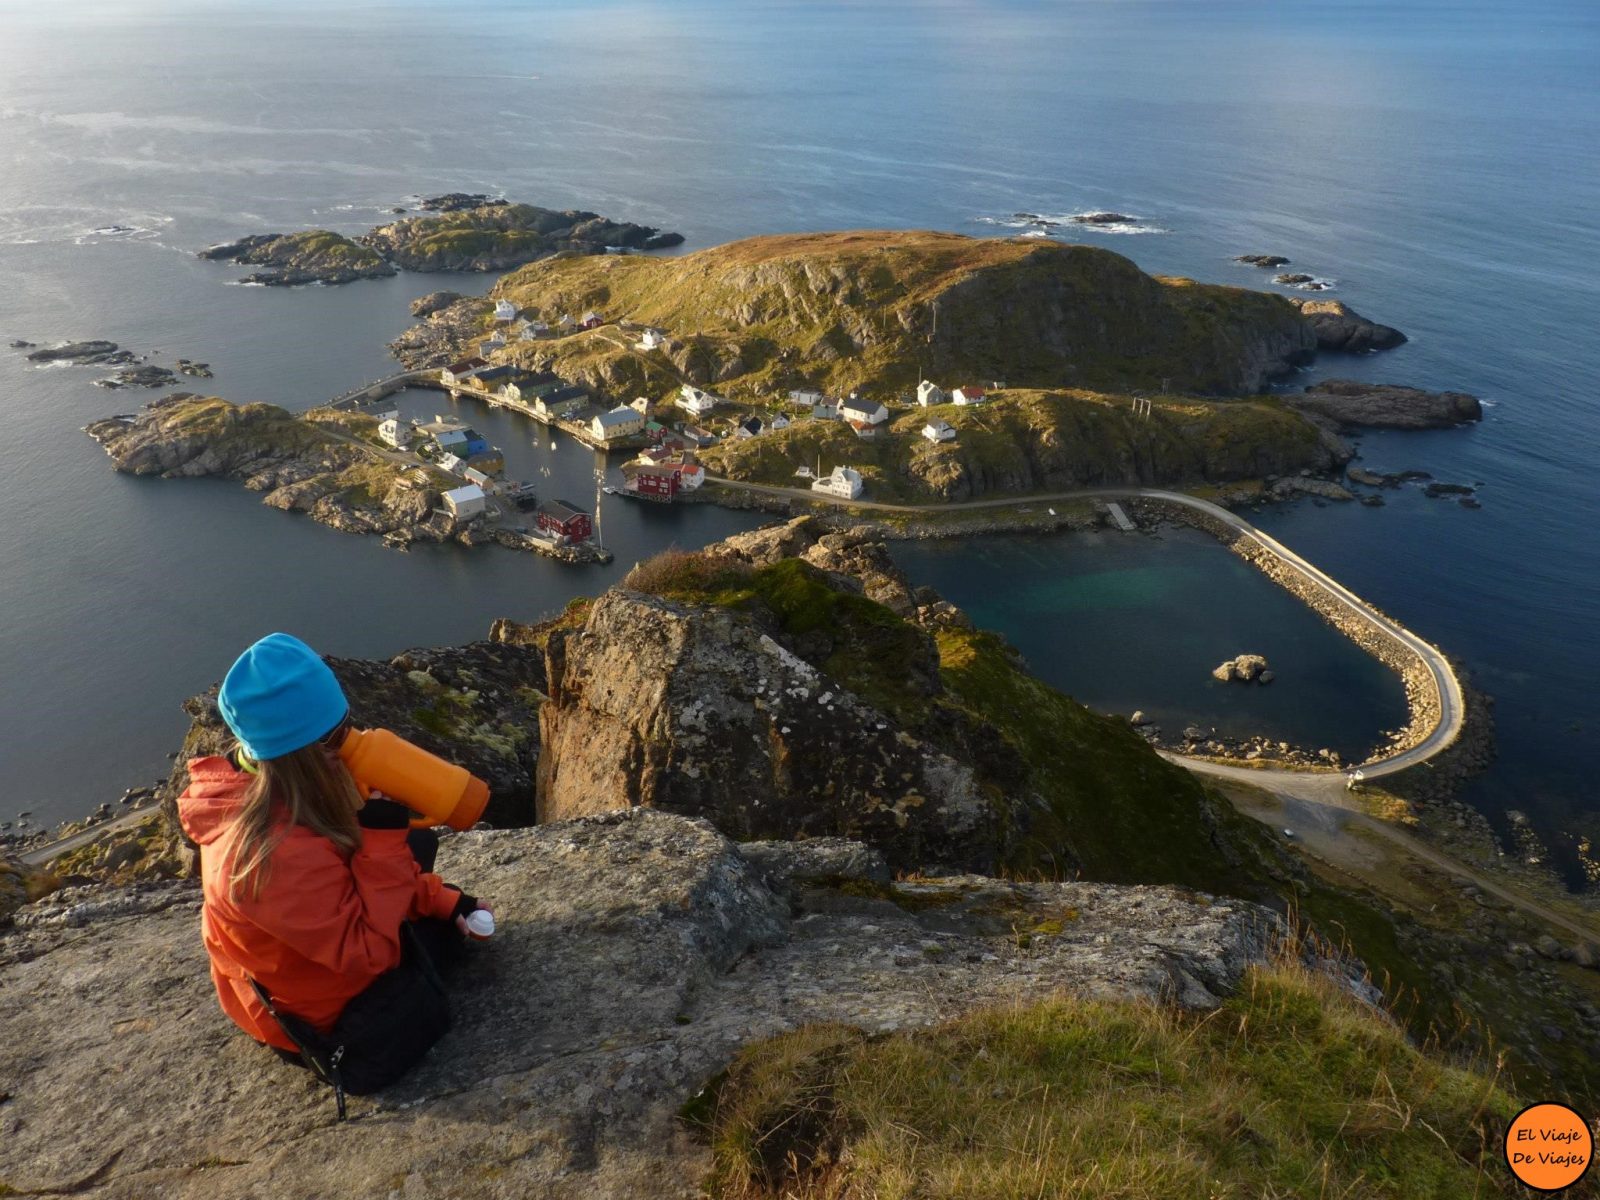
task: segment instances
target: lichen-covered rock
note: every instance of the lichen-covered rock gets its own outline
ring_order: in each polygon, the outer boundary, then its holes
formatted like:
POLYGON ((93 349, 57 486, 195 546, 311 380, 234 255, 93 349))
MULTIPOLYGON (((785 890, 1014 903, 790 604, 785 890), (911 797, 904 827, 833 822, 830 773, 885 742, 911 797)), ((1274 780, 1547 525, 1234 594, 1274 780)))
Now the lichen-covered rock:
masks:
MULTIPOLYGON (((987 793, 970 766, 897 725, 889 715, 865 702, 740 613, 613 589, 594 604, 581 631, 553 633, 547 650, 548 702, 540 708, 539 813, 542 822, 643 805, 706 818, 739 841, 839 834, 870 842, 904 868, 948 863, 989 870, 998 860, 1011 806, 987 793)), ((929 644, 926 664, 907 670, 937 687, 937 657, 929 644)))
MULTIPOLYGON (((456 1200, 533 1196, 587 1200, 698 1195, 707 1152, 683 1138, 676 1111, 745 1044, 812 1021, 841 1021, 877 1030, 922 1026, 989 1004, 1012 1004, 1068 993, 1211 1008, 1272 951, 1281 926, 1263 909, 1168 888, 1075 884, 1014 884, 968 876, 922 883, 799 887, 781 900, 740 852, 705 823, 639 809, 528 830, 450 836, 440 849, 442 873, 497 904, 498 929, 452 980, 456 1026, 409 1076, 380 1096, 351 1099, 351 1123, 336 1124, 330 1091, 237 1032, 217 1008, 199 937, 199 891, 190 883, 65 891, 23 911, 14 930, 0 936, 0 1061, 0 1179, 19 1194, 69 1192, 96 1200, 228 1200, 269 1196, 449 1196, 456 1200)), ((766 867, 794 879, 804 868, 766 867)), ((786 848, 763 847, 769 862, 786 848)))

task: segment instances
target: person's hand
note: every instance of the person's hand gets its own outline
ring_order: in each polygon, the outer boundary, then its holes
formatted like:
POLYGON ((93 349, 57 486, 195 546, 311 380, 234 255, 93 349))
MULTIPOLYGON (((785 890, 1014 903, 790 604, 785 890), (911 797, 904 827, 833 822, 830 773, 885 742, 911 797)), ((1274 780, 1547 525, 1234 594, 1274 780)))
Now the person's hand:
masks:
POLYGON ((414 814, 408 807, 373 789, 356 814, 358 824, 364 828, 375 829, 407 829, 414 814))
POLYGON ((457 904, 454 916, 454 923, 463 935, 471 936, 467 923, 467 917, 472 911, 482 910, 492 914, 494 910, 489 903, 480 901, 463 892, 457 904))

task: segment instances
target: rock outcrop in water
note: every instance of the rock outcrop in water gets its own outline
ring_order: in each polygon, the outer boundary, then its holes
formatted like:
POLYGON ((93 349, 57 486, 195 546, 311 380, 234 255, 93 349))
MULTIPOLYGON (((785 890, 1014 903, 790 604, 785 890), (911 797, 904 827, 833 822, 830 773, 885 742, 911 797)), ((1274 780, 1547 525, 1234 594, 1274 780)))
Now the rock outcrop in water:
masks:
POLYGON ((650 250, 681 244, 682 235, 632 223, 616 222, 592 212, 577 210, 556 211, 477 196, 453 193, 423 201, 431 215, 407 217, 353 238, 325 230, 253 235, 199 251, 200 258, 269 266, 271 270, 248 276, 243 282, 285 286, 313 283, 334 284, 392 275, 401 269, 418 272, 506 270, 555 253, 600 254, 615 250, 650 250))
POLYGON ((1481 402, 1473 395, 1454 391, 1432 392, 1408 386, 1370 383, 1346 379, 1329 379, 1307 387, 1302 394, 1285 397, 1294 407, 1346 425, 1401 429, 1426 429, 1447 428, 1482 419, 1481 402))
POLYGON ((1310 322, 1315 334, 1317 347, 1324 351, 1361 353, 1394 348, 1408 340, 1400 330, 1368 320, 1340 301, 1331 299, 1302 299, 1290 298, 1290 302, 1297 305, 1310 322))
POLYGON ((252 235, 233 242, 209 247, 198 254, 202 259, 228 261, 271 268, 248 276, 242 282, 272 286, 297 286, 314 283, 339 284, 362 279, 393 276, 397 269, 377 253, 349 238, 326 230, 312 230, 288 234, 252 235))
POLYGON ((330 1091, 237 1032, 217 1008, 199 935, 199 889, 185 882, 123 890, 69 889, 23 910, 0 942, 1 1179, 18 1194, 76 1194, 96 1200, 207 1200, 267 1196, 442 1196, 470 1200, 532 1195, 590 1200, 697 1195, 709 1155, 683 1136, 676 1112, 743 1044, 808 1022, 840 1021, 877 1031, 926 1025, 985 1005, 1044 999, 1058 992, 1210 1009, 1271 953, 1282 926, 1262 909, 1174 888, 1013 882, 971 877, 892 885, 880 859, 846 842, 736 846, 703 822, 645 809, 518 831, 456 835, 441 846, 440 871, 498 906, 497 934, 462 966, 453 983, 457 1024, 417 1070, 377 1098, 351 1098, 352 1123, 337 1125, 330 1091))

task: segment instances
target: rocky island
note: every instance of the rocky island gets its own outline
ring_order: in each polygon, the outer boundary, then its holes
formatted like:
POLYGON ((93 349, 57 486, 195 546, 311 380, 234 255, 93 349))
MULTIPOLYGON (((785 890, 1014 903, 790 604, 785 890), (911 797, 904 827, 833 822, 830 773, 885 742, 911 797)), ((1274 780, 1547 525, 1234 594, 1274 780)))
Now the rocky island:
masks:
POLYGON ((151 402, 137 416, 109 418, 90 424, 85 431, 105 448, 119 472, 175 478, 227 476, 242 480, 248 489, 264 493, 262 502, 285 511, 304 512, 321 523, 346 532, 387 534, 410 540, 442 540, 459 534, 433 517, 442 493, 459 482, 437 469, 401 465, 383 459, 363 446, 358 436, 375 419, 318 409, 302 418, 270 404, 233 405, 224 399, 181 393, 151 402))
POLYGON ((216 245, 199 252, 201 259, 264 266, 272 269, 247 275, 242 282, 270 286, 297 286, 314 283, 339 284, 361 279, 393 276, 397 269, 373 250, 345 236, 325 230, 311 230, 292 234, 251 235, 233 242, 216 245))
POLYGON ((557 253, 598 254, 620 250, 651 250, 681 244, 683 236, 646 226, 616 222, 584 210, 559 211, 454 193, 423 202, 434 215, 407 217, 353 238, 325 230, 253 235, 199 251, 199 258, 271 267, 247 277, 242 282, 278 286, 297 286, 311 283, 334 284, 393 275, 400 269, 417 272, 505 270, 557 253))

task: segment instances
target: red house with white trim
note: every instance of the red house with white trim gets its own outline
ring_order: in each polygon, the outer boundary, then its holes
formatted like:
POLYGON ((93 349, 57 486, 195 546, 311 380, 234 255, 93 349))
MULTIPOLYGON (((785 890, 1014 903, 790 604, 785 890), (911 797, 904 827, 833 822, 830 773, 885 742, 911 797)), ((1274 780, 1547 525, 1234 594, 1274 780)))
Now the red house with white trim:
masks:
POLYGON ((552 500, 539 503, 536 512, 536 524, 539 529, 554 536, 574 542, 589 540, 593 533, 593 524, 591 515, 566 501, 552 500))

